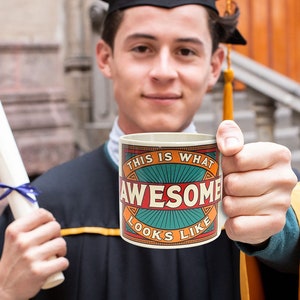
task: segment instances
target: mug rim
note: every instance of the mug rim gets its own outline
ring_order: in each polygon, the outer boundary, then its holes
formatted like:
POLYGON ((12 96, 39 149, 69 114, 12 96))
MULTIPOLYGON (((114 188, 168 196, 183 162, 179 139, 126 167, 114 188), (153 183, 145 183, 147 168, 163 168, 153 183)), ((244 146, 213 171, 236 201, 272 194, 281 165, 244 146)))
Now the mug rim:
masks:
POLYGON ((120 137, 120 143, 125 144, 139 145, 150 146, 167 146, 171 147, 184 146, 203 145, 216 144, 216 138, 213 134, 197 133, 171 132, 146 132, 148 133, 143 133, 125 134, 120 137), (183 136, 187 138, 186 140, 182 140, 183 136), (182 138, 178 140, 178 136, 182 138), (177 140, 173 140, 175 137, 177 140))

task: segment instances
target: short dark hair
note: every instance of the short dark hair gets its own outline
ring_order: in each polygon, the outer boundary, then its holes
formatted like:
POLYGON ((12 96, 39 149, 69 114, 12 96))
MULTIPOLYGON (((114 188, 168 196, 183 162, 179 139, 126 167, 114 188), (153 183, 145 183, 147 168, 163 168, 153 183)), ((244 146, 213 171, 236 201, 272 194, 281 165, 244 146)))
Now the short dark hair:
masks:
POLYGON ((106 16, 103 25, 102 34, 102 38, 113 50, 114 46, 114 43, 115 37, 119 28, 124 17, 124 10, 118 10, 106 16))
MULTIPOLYGON (((238 20, 240 12, 238 7, 236 5, 234 14, 228 15, 223 16, 225 17, 220 17, 215 11, 209 8, 203 7, 206 9, 208 16, 208 24, 210 32, 212 39, 212 50, 213 52, 218 48, 219 44, 227 40, 229 36, 233 33, 237 25, 238 20)), ((103 40, 114 50, 114 42, 116 34, 121 24, 124 17, 124 10, 118 10, 110 14, 105 18, 103 26, 102 35, 103 40)))

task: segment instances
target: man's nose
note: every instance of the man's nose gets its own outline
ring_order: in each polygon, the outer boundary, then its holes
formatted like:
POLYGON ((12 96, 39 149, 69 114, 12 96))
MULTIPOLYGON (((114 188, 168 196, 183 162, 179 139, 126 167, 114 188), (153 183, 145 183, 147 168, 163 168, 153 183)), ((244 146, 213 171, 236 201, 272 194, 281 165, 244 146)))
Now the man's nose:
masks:
POLYGON ((150 75, 154 80, 162 82, 168 81, 177 78, 176 64, 174 59, 170 52, 166 49, 161 51, 160 51, 158 55, 156 57, 151 68, 150 75))

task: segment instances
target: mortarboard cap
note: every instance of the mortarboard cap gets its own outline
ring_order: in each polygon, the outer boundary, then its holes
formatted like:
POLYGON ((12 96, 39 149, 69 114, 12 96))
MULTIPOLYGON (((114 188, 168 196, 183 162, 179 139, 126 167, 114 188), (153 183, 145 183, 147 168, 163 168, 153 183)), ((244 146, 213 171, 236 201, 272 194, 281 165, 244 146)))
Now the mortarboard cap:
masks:
MULTIPOLYGON (((204 6, 209 8, 213 10, 219 14, 215 4, 215 0, 104 0, 109 3, 108 14, 118 10, 133 7, 146 5, 159 7, 166 8, 173 8, 179 6, 191 4, 196 4, 204 6)), ((225 41, 221 41, 230 44, 236 44, 245 45, 246 41, 236 28, 232 35, 225 41)))

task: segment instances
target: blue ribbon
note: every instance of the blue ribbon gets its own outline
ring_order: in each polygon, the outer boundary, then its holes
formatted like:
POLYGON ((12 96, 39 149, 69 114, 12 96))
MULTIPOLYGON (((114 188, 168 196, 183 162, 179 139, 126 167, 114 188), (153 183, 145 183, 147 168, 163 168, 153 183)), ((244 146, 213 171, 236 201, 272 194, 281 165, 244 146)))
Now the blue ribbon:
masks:
POLYGON ((8 196, 12 191, 16 191, 26 198, 26 199, 32 203, 36 203, 37 201, 33 195, 35 196, 39 195, 39 191, 34 187, 29 184, 31 183, 28 183, 21 185, 17 187, 13 187, 0 183, 0 188, 6 189, 6 191, 1 195, 0 196, 0 200, 1 200, 8 196))

